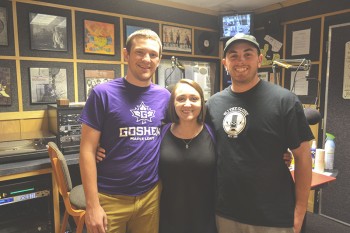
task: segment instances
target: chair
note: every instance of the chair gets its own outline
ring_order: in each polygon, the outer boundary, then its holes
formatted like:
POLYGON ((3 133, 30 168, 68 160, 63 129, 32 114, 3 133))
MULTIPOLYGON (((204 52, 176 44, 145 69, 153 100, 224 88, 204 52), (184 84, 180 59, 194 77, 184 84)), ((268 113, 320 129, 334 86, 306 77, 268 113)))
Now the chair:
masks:
POLYGON ((82 233, 85 221, 85 211, 86 205, 84 192, 82 184, 72 188, 71 178, 65 157, 54 142, 48 142, 48 152, 50 159, 54 176, 58 187, 59 192, 63 199, 65 208, 65 211, 61 228, 59 233, 64 233, 66 230, 69 215, 72 216, 77 226, 76 231, 78 233, 82 233))

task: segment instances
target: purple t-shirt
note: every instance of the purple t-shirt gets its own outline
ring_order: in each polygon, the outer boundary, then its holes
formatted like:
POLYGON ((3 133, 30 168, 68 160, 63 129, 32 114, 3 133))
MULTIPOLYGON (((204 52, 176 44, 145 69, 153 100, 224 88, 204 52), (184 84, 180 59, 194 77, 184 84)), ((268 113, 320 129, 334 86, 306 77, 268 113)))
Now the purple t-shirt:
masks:
POLYGON ((112 81, 95 86, 88 99, 80 117, 81 122, 101 132, 100 145, 106 149, 106 158, 101 162, 97 164, 97 172, 98 190, 103 193, 134 196, 142 194, 148 191, 155 185, 158 180, 158 168, 160 141, 161 141, 160 132, 161 121, 164 120, 169 99, 170 93, 165 89, 157 85, 152 84, 147 87, 141 87, 135 86, 129 83, 123 78, 119 78, 112 81))

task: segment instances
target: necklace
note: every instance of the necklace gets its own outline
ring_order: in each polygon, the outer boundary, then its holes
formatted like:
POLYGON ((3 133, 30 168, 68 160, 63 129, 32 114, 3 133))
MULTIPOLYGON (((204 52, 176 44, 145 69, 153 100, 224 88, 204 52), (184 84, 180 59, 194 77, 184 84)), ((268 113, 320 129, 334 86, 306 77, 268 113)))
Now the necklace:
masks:
POLYGON ((203 128, 203 126, 200 126, 199 129, 197 129, 195 133, 191 138, 186 140, 186 139, 181 138, 181 136, 177 133, 175 132, 178 131, 178 127, 176 131, 174 128, 175 128, 175 124, 173 123, 170 128, 170 129, 173 134, 174 135, 180 139, 185 143, 185 148, 188 149, 189 149, 190 144, 194 138, 196 138, 202 130, 203 128))
POLYGON ((185 148, 188 149, 189 149, 189 146, 192 141, 194 138, 192 138, 188 141, 190 142, 186 142, 185 138, 184 140, 183 138, 182 140, 185 144, 185 148))

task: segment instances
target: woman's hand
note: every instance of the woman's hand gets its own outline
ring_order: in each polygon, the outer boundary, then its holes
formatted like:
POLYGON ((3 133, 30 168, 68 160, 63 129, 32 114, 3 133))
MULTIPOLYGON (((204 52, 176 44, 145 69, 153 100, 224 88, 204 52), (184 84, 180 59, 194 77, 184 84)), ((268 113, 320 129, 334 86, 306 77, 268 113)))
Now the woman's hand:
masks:
POLYGON ((293 156, 291 152, 292 151, 287 150, 289 151, 286 151, 283 155, 283 160, 284 160, 287 167, 290 167, 293 157, 293 156))
POLYGON ((104 160, 106 156, 105 153, 105 149, 99 146, 98 147, 96 151, 96 153, 95 160, 96 158, 96 163, 98 163, 104 160))

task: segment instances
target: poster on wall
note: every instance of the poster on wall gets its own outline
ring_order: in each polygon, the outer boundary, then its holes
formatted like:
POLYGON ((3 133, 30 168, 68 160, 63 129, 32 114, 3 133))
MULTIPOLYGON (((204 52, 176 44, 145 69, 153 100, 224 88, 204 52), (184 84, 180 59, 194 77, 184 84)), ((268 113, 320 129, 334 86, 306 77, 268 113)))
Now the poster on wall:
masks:
POLYGON ((31 103, 35 104, 52 103, 56 103, 56 100, 62 98, 67 98, 67 82, 66 69, 58 68, 30 68, 30 83, 31 103))
POLYGON ((101 54, 106 55, 115 55, 115 43, 114 24, 92 21, 88 20, 84 20, 84 34, 85 50, 84 48, 85 53, 101 54))
POLYGON ((0 106, 9 105, 13 104, 12 103, 11 90, 11 83, 10 72, 10 68, 4 67, 0 67, 0 106))
POLYGON ((192 30, 187 28, 178 27, 166 25, 163 25, 162 30, 162 34, 163 34, 162 38, 163 48, 165 50, 179 51, 182 52, 191 53, 192 51, 192 44, 191 40, 192 36, 192 30))
POLYGON ((114 70, 86 70, 84 71, 85 79, 85 89, 86 101, 92 90, 96 85, 110 81, 114 79, 115 78, 115 74, 114 70))
POLYGON ((125 34, 127 39, 133 32, 134 32, 138 30, 145 29, 146 29, 146 28, 138 26, 128 25, 126 25, 125 34))
POLYGON ((7 24, 7 15, 6 8, 2 7, 0 7, 0 45, 7 46, 8 44, 7 24))
POLYGON ((62 51, 67 51, 67 21, 66 17, 51 15, 35 13, 29 13, 30 31, 30 37, 31 49, 36 50, 62 51))

